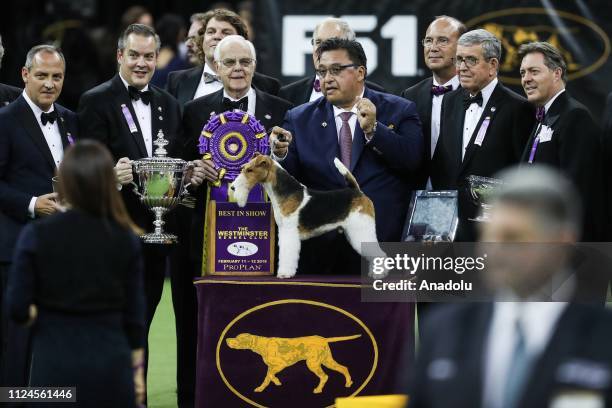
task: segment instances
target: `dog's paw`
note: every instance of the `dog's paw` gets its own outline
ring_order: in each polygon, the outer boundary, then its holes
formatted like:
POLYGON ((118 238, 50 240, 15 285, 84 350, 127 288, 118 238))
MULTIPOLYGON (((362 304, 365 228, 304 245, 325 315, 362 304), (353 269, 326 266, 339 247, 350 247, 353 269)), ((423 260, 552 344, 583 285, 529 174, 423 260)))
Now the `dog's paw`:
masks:
POLYGON ((287 271, 279 270, 277 274, 277 277, 281 279, 285 279, 292 278, 295 276, 296 272, 294 271, 287 271))
POLYGON ((255 387, 254 392, 260 393, 258 392, 261 392, 266 388, 262 386, 256 388, 255 387))
POLYGON ((345 386, 346 388, 350 388, 353 384, 352 380, 347 380, 345 384, 345 386))

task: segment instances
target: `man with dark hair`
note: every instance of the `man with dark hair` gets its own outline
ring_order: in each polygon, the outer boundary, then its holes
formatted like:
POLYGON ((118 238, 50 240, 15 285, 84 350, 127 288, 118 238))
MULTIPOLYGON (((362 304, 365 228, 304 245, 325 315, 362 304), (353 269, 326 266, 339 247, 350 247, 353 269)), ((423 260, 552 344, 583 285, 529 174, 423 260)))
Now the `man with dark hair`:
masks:
MULTIPOLYGON (((176 100, 166 92, 150 84, 155 68, 160 45, 159 38, 151 27, 139 24, 133 24, 128 27, 118 41, 117 60, 119 67, 119 72, 114 78, 84 93, 80 100, 78 115, 82 134, 86 137, 98 140, 108 147, 117 162, 115 169, 125 203, 131 217, 138 226, 147 231, 151 231, 153 218, 151 211, 145 207, 129 185, 133 180, 132 161, 146 157, 151 157, 155 149, 153 142, 161 130, 170 143, 167 147, 169 157, 175 157, 182 152, 182 142, 180 108, 176 100)), ((168 250, 164 245, 144 244, 146 311, 147 333, 162 294, 168 250)), ((200 161, 195 161, 196 167, 190 181, 195 185, 199 185, 203 180, 200 161)), ((172 214, 166 221, 172 223, 172 214)))
MULTIPOLYGON (((22 91, 22 90, 16 87, 0 83, 0 108, 1 108, 7 105, 11 102, 18 98, 22 91)), ((0 35, 0 68, 4 54, 4 48, 2 44, 2 38, 0 35)))
MULTIPOLYGON (((407 180, 420 165, 423 154, 423 141, 420 124, 414 103, 393 95, 372 91, 365 86, 366 57, 361 45, 353 40, 332 38, 321 43, 317 51, 318 66, 317 73, 322 81, 321 85, 324 98, 299 106, 287 112, 282 128, 274 127, 271 137, 273 155, 290 174, 311 189, 330 190, 346 187, 345 181, 334 165, 334 158, 338 157, 353 174, 365 194, 373 201, 376 213, 376 228, 379 241, 399 241, 410 198, 410 186, 407 180)), ((302 273, 342 273, 359 274, 360 259, 340 231, 335 230, 318 238, 303 241, 299 268, 302 273)))
MULTIPOLYGON (((21 230, 27 222, 55 213, 59 208, 56 203, 51 180, 63 157, 64 151, 77 137, 77 116, 71 111, 55 103, 62 90, 65 71, 65 60, 63 54, 56 47, 49 45, 39 45, 29 50, 21 73, 26 88, 16 100, 0 111, 0 271, 2 275, 2 299, 8 270, 11 262, 15 243, 21 230)), ((3 320, 2 329, 2 346, 4 358, 2 385, 27 386, 29 364, 28 355, 29 331, 9 325, 8 330, 3 320)))
POLYGON ((465 25, 457 19, 447 16, 438 16, 429 26, 422 41, 425 64, 432 71, 432 76, 423 80, 402 92, 401 96, 416 103, 417 108, 423 129, 423 134, 425 142, 425 164, 421 173, 415 181, 417 188, 422 189, 427 186, 431 190, 431 183, 429 179, 429 166, 440 134, 441 108, 444 95, 460 87, 460 83, 455 66, 455 58, 458 38, 467 31, 465 25))
MULTIPOLYGON (((229 35, 240 35, 248 40, 248 33, 247 28, 240 16, 233 12, 225 9, 215 9, 204 14, 201 20, 202 28, 198 31, 199 36, 194 40, 200 60, 201 66, 171 73, 168 78, 167 91, 178 99, 181 106, 191 100, 204 96, 222 89, 223 85, 219 79, 214 67, 214 50, 217 44, 225 37, 229 35)), ((280 87, 280 83, 277 79, 255 72, 253 79, 253 84, 255 88, 274 95, 278 94, 280 87)))
POLYGON ((585 204, 583 230, 580 238, 585 241, 602 241, 605 237, 604 231, 606 212, 603 206, 605 198, 602 164, 601 132, 598 126, 585 106, 569 96, 565 88, 567 77, 567 66, 562 56, 556 48, 546 42, 533 42, 521 46, 519 50, 521 82, 529 102, 537 107, 537 123, 532 128, 531 134, 520 161, 527 164, 537 163, 550 165, 560 170, 573 182, 585 204))
POLYGON ((443 99, 440 134, 430 167, 431 184, 434 190, 459 190, 459 223, 457 234, 457 241, 475 241, 475 225, 470 219, 475 218, 479 209, 473 202, 465 185, 467 177, 471 175, 490 177, 495 173, 518 162, 535 119, 532 108, 525 99, 503 86, 497 77, 501 55, 501 43, 494 35, 483 29, 466 32, 459 38, 455 62, 462 88, 445 95, 443 99))
POLYGON ((484 277, 493 291, 491 302, 468 302, 438 307, 427 316, 415 365, 410 367, 413 380, 409 390, 411 408, 471 408, 475 407, 498 408, 516 407, 527 408, 551 407, 608 406, 612 393, 611 371, 612 361, 609 340, 612 335, 612 313, 606 308, 587 304, 597 299, 576 298, 581 287, 571 272, 571 247, 580 236, 581 212, 579 198, 571 182, 549 167, 535 166, 509 170, 498 177, 505 183, 494 198, 489 222, 483 224, 481 240, 488 255, 484 277))
MULTIPOLYGON (((351 40, 355 40, 355 33, 346 21, 338 18, 326 18, 315 26, 311 40, 312 50, 313 65, 316 71, 318 63, 316 55, 316 50, 322 42, 330 38, 341 38, 351 40)), ((321 89, 321 79, 315 76, 309 76, 282 87, 279 94, 280 97, 291 102, 296 106, 315 100, 323 96, 321 89)), ((371 89, 384 92, 384 87, 366 80, 366 86, 371 89)))

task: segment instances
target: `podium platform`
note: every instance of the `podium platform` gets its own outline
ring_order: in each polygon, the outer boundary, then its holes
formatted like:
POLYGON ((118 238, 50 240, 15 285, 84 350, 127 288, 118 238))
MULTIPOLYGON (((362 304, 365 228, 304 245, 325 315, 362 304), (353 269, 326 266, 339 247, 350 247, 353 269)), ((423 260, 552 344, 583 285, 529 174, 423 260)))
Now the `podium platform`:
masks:
POLYGON ((395 392, 400 366, 408 352, 414 354, 414 303, 362 303, 360 299, 360 278, 347 276, 311 276, 283 280, 272 277, 203 277, 195 281, 198 299, 198 344, 196 378, 196 408, 226 407, 331 407, 336 397, 389 394, 395 392))

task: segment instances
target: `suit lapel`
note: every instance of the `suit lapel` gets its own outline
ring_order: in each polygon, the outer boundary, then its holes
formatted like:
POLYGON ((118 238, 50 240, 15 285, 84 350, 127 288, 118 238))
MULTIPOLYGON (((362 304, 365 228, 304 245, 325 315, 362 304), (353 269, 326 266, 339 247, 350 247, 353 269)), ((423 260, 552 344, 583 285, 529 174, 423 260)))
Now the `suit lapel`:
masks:
POLYGON ((260 121, 266 130, 268 132, 274 124, 281 123, 282 118, 275 117, 276 113, 274 109, 271 105, 269 98, 262 92, 256 89, 255 88, 256 98, 255 115, 256 119, 260 121))
MULTIPOLYGON (((353 140, 351 152, 351 160, 350 171, 352 172, 356 166, 359 160, 364 149, 365 143, 365 135, 359 124, 359 121, 357 120, 353 137, 353 140)), ((363 97, 369 99, 376 105, 375 97, 368 88, 365 88, 363 97)))
POLYGON ((119 75, 116 75, 112 84, 115 95, 115 106, 114 108, 118 110, 123 125, 124 135, 127 131, 127 138, 133 139, 138 149, 140 157, 147 157, 148 155, 141 129, 130 98, 128 92, 120 78, 119 75), (130 117, 136 127, 136 131, 132 133, 128 121, 130 117), (126 112, 124 112, 124 108, 128 108, 126 112))
POLYGON ((304 100, 306 104, 309 101, 313 90, 313 85, 315 80, 315 76, 311 76, 313 77, 308 77, 308 79, 305 85, 302 89, 302 95, 300 96, 300 100, 304 100))
POLYGON ((55 170, 56 166, 52 155, 39 124, 32 110, 23 97, 20 97, 19 102, 22 106, 19 110, 19 120, 29 137, 46 159, 51 168, 55 170))
POLYGON ((62 142, 63 148, 65 150, 72 144, 68 137, 73 138, 74 136, 67 131, 66 126, 64 115, 58 108, 56 104, 54 107, 58 114, 58 121, 57 121, 60 134, 62 142))
POLYGON ((432 157, 431 146, 431 129, 432 107, 432 97, 431 90, 433 83, 433 79, 429 78, 418 90, 417 99, 417 108, 423 120, 422 129, 429 129, 428 133, 424 134, 426 157, 428 161, 432 157))
MULTIPOLYGON (((317 113, 312 124, 314 131, 313 133, 320 135, 314 137, 314 141, 320 145, 320 148, 317 148, 316 151, 325 152, 325 160, 328 166, 335 168, 333 164, 334 158, 340 158, 340 150, 334 114, 332 105, 327 102, 325 98, 321 98, 318 102, 317 113)), ((336 174, 339 179, 343 178, 336 169, 333 174, 336 174)))
POLYGON ((184 86, 179 89, 178 98, 181 101, 183 101, 183 104, 193 99, 200 83, 204 68, 203 64, 199 69, 195 69, 188 74, 184 81, 184 86))

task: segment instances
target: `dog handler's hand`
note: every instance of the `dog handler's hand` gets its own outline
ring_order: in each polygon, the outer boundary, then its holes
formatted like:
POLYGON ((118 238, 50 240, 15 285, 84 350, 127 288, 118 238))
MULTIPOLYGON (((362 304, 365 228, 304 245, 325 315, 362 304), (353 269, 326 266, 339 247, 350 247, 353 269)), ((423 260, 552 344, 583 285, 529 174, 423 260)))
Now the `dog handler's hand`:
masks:
POLYGON ((280 158, 284 158, 287 153, 288 147, 292 140, 292 133, 278 126, 275 126, 272 130, 269 141, 273 152, 276 157, 280 158))
POLYGON ((360 126, 366 136, 372 137, 375 128, 376 120, 376 107, 369 99, 365 98, 361 98, 357 103, 356 107, 357 111, 357 118, 360 126))
POLYGON ((217 170, 215 169, 214 162, 211 160, 201 160, 201 169, 203 172, 205 180, 210 181, 208 182, 213 182, 217 181, 219 175, 218 174, 217 170))

